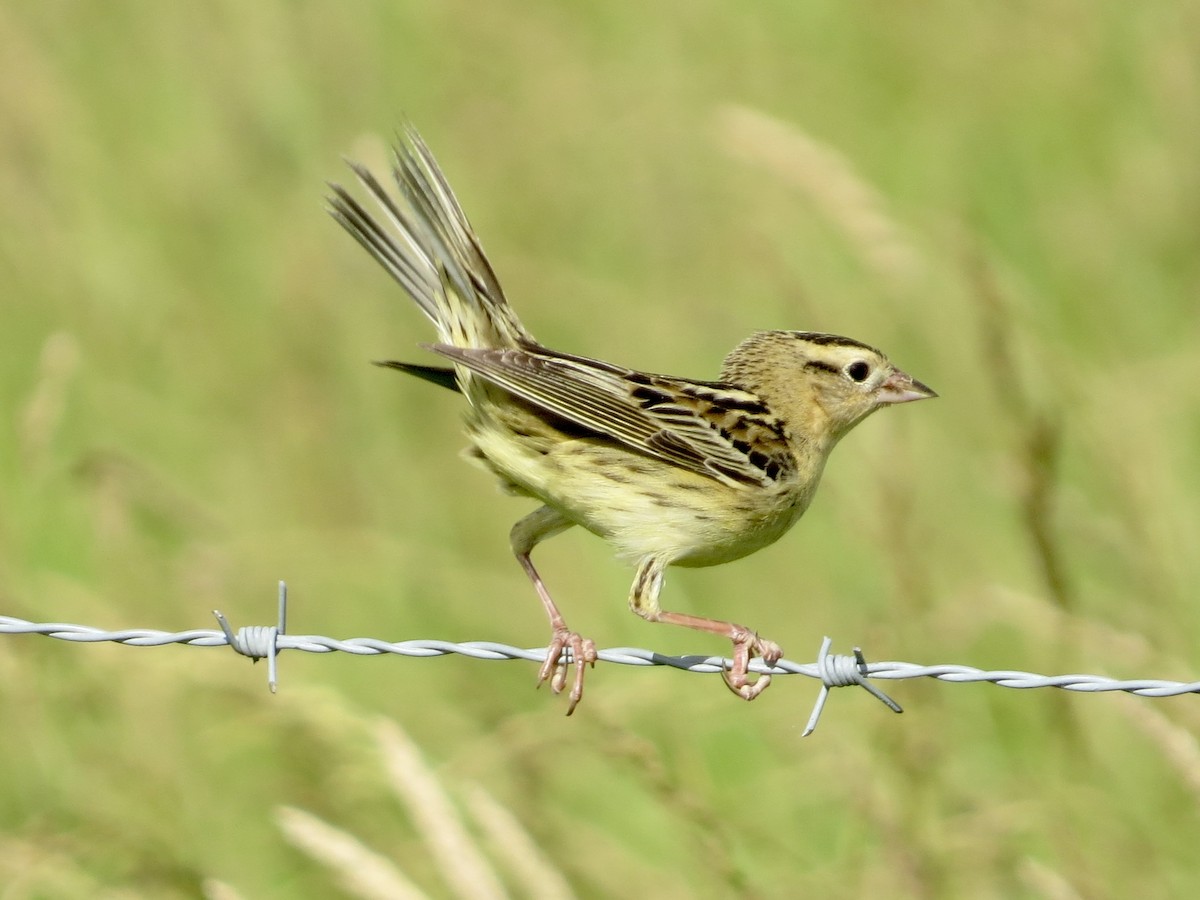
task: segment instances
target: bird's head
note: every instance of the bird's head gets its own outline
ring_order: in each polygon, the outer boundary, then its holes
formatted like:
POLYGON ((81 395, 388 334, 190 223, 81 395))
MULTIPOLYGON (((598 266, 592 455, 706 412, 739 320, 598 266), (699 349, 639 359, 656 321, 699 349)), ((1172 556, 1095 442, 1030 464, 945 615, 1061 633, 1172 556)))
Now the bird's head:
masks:
POLYGON ((767 331, 754 334, 730 353, 722 369, 722 379, 761 396, 777 415, 811 437, 828 437, 835 443, 854 426, 880 407, 936 397, 936 392, 893 365, 881 351, 855 340, 832 334, 791 331, 767 331))

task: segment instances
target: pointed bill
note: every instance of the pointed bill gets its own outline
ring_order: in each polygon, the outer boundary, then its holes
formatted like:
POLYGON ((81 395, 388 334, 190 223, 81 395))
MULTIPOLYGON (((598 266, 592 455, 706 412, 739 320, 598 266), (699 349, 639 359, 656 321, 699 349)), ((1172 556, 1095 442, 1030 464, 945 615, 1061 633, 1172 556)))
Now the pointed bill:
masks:
POLYGON ((878 396, 880 404, 897 404, 938 397, 937 393, 930 388, 897 368, 880 386, 878 390, 878 396))

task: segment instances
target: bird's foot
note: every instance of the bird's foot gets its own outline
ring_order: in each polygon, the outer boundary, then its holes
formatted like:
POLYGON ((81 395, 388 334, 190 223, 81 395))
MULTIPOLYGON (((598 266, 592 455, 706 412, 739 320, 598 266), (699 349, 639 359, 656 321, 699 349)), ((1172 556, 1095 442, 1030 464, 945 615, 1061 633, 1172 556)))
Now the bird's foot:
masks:
POLYGON ((783 655, 782 650, 776 643, 762 639, 755 633, 741 626, 734 626, 733 641, 733 663, 730 669, 722 673, 726 684, 733 693, 748 701, 754 699, 768 687, 771 681, 771 676, 766 674, 759 675, 756 680, 750 681, 748 667, 751 659, 757 656, 762 658, 769 666, 773 666, 783 655))
POLYGON ((582 696, 585 665, 594 665, 598 657, 594 642, 564 628, 557 628, 547 649, 545 659, 538 673, 538 687, 544 682, 549 681, 552 691, 556 694, 561 693, 566 685, 568 670, 567 662, 563 658, 565 649, 570 648, 572 664, 575 668, 575 677, 568 698, 567 716, 573 713, 582 696))

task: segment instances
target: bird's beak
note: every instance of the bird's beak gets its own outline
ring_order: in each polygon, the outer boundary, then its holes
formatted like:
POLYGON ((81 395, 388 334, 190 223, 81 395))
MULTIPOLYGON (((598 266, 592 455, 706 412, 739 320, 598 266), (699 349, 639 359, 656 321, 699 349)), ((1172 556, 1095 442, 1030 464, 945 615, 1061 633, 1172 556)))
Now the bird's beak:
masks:
POLYGON ((922 383, 914 379, 903 371, 896 369, 880 385, 878 391, 879 404, 899 404, 924 399, 938 397, 937 393, 922 383))

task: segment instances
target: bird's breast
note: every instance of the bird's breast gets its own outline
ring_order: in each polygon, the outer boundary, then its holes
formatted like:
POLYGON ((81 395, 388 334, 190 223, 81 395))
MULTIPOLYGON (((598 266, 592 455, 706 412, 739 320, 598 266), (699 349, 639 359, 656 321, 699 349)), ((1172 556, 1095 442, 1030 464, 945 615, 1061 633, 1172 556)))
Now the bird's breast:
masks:
POLYGON ((539 442, 527 437, 515 441, 511 432, 476 427, 470 431, 476 450, 502 479, 563 513, 567 518, 610 542, 620 557, 634 563, 653 555, 671 564, 692 567, 711 566, 739 559, 775 542, 795 524, 810 503, 816 484, 816 477, 792 478, 763 485, 731 485, 686 469, 603 442, 580 440, 539 442))
POLYGON ((571 456, 563 477, 552 479, 540 496, 582 526, 611 542, 621 558, 635 562, 653 555, 667 560, 672 564, 693 567, 716 565, 738 559, 773 543, 794 525, 810 502, 812 492, 797 484, 762 487, 737 487, 649 458, 632 457, 624 453, 618 458, 588 459, 587 452, 571 456))

